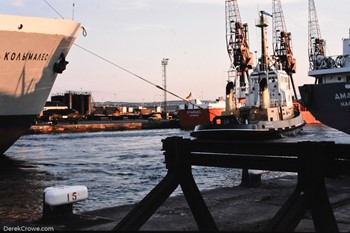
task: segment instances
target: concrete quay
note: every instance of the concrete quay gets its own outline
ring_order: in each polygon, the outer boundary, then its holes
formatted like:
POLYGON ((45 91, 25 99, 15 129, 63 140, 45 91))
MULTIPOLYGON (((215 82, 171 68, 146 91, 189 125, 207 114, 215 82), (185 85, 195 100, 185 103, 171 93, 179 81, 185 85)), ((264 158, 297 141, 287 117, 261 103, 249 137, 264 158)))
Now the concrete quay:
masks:
POLYGON ((63 133, 70 133, 89 132, 112 131, 134 130, 147 129, 156 129, 175 128, 179 128, 178 122, 174 120, 161 120, 157 121, 139 120, 112 120, 108 121, 82 121, 76 124, 63 123, 59 123, 54 125, 50 124, 42 124, 34 125, 29 129, 27 134, 40 134, 63 133))
MULTIPOLYGON (((262 180, 262 184, 259 187, 253 188, 237 186, 233 187, 226 187, 210 190, 200 191, 203 197, 207 206, 211 213, 219 231, 240 232, 263 232, 268 223, 292 193, 295 188, 297 181, 297 175, 288 175, 288 176, 266 180, 262 180)), ((133 205, 118 206, 80 213, 76 213, 67 219, 44 223, 39 221, 30 225, 34 226, 48 226, 53 227, 58 231, 111 231, 131 210, 136 204, 133 205)), ((170 196, 141 228, 140 231, 198 231, 198 228, 184 196, 170 196)), ((337 223, 340 232, 350 232, 350 177, 339 177, 337 178, 326 178, 326 185, 329 198, 337 223)), ((297 232, 315 232, 310 212, 307 212, 295 230, 297 232)))

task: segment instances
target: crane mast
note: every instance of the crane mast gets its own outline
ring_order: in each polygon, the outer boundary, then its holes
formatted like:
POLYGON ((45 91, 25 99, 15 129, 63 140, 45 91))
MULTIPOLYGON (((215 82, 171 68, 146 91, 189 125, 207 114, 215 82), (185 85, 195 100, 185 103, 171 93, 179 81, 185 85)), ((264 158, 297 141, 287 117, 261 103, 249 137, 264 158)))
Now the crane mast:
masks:
POLYGON ((248 83, 248 71, 252 68, 253 64, 253 54, 249 51, 248 38, 248 25, 242 23, 238 6, 237 0, 225 0, 226 26, 226 40, 227 50, 230 60, 230 64, 228 82, 226 88, 226 111, 231 111, 238 108, 241 105, 245 103, 246 95, 249 90, 247 83, 248 83))
POLYGON ((253 64, 253 60, 252 55, 249 50, 248 39, 248 25, 242 23, 238 6, 237 0, 226 0, 226 38, 227 50, 229 57, 231 61, 231 68, 237 70, 238 75, 246 70, 246 68, 251 69, 253 64))
POLYGON ((321 61, 322 61, 325 55, 325 41, 322 39, 319 24, 315 5, 314 0, 309 0, 308 24, 308 44, 309 66, 309 70, 315 70, 319 69, 321 65, 321 61))
POLYGON ((297 98, 297 95, 292 74, 296 72, 296 60, 293 56, 292 45, 292 40, 291 33, 287 31, 287 29, 284 17, 281 1, 279 0, 272 0, 272 9, 273 21, 272 19, 273 27, 273 48, 274 58, 277 64, 281 66, 280 68, 286 72, 289 76, 291 81, 294 93, 295 98, 297 98))
POLYGON ((273 0, 272 4, 273 8, 273 13, 272 11, 273 19, 273 48, 274 56, 278 63, 282 66, 281 68, 286 71, 289 76, 296 72, 296 59, 293 57, 291 33, 287 31, 286 25, 283 12, 282 6, 280 0, 273 0))

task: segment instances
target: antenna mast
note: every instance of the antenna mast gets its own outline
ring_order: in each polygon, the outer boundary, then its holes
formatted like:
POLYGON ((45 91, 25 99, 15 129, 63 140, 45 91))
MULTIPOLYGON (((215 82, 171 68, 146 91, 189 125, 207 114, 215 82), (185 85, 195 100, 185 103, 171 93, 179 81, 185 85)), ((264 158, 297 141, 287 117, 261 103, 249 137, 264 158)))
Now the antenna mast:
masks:
POLYGON ((72 20, 74 20, 74 16, 75 12, 74 13, 75 3, 73 3, 72 8, 72 20))
POLYGON ((266 71, 269 69, 270 63, 270 59, 268 55, 267 38, 267 31, 266 29, 268 26, 267 20, 265 16, 273 17, 274 16, 264 11, 260 11, 260 20, 259 24, 255 25, 260 28, 261 28, 261 50, 260 66, 260 70, 265 71, 266 71))

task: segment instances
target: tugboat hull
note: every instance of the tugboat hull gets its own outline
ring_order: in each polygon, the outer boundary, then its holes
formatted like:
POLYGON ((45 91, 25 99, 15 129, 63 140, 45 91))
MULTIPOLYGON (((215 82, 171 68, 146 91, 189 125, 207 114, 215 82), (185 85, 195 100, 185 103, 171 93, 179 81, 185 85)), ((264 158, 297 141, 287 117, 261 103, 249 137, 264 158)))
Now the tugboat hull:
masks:
POLYGON ((295 135, 300 132, 305 124, 305 122, 300 115, 295 117, 288 120, 278 121, 260 121, 256 123, 252 124, 241 124, 237 123, 229 124, 219 124, 201 125, 197 125, 191 135, 192 136, 198 139, 219 140, 263 140, 280 138, 286 136, 295 135))

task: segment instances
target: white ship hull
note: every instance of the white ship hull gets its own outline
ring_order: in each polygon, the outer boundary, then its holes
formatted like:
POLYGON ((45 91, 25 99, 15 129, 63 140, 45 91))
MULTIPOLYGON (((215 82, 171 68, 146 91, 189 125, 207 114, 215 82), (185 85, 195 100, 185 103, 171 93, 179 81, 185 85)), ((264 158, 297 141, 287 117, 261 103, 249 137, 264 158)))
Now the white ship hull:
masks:
POLYGON ((58 73, 62 72, 64 68, 60 69, 54 68, 59 61, 65 63, 63 58, 66 57, 75 39, 81 28, 80 24, 73 21, 58 19, 45 19, 4 15, 0 15, 0 100, 0 153, 4 153, 31 125, 37 116, 42 110, 54 83, 58 73))

